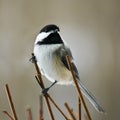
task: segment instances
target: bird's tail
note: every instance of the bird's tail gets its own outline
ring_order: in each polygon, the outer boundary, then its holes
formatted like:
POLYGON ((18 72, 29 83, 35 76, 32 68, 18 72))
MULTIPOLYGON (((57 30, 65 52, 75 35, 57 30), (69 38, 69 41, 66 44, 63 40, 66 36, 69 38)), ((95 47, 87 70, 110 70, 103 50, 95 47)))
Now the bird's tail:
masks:
POLYGON ((95 108, 98 112, 105 113, 105 111, 100 105, 97 101, 96 99, 88 89, 86 88, 85 87, 81 81, 79 79, 78 82, 80 86, 81 91, 85 96, 91 103, 95 108))

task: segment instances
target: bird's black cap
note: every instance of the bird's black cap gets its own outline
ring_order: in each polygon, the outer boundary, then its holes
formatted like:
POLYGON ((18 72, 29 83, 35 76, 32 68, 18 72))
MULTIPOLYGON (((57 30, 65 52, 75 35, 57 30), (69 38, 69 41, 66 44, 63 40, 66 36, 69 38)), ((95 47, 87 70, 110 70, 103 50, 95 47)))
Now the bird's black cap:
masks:
POLYGON ((60 31, 59 27, 57 25, 51 24, 49 25, 47 25, 40 30, 40 33, 43 32, 56 31, 60 31))

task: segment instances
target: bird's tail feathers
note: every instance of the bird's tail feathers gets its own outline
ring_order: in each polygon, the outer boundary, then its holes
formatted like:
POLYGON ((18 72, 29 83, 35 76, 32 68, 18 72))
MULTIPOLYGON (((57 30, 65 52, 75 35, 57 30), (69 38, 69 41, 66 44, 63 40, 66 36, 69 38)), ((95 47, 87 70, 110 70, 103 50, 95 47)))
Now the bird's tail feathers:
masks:
POLYGON ((96 99, 88 89, 86 88, 85 87, 81 81, 79 79, 78 82, 80 86, 81 91, 85 96, 91 103, 95 108, 98 112, 105 113, 105 111, 97 101, 96 99))

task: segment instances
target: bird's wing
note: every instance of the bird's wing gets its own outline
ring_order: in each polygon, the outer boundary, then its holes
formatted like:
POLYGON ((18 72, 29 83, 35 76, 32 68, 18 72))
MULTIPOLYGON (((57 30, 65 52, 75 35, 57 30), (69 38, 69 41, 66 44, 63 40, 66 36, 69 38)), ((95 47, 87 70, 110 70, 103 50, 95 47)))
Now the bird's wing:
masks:
POLYGON ((75 74, 77 79, 79 79, 79 74, 75 64, 74 63, 73 57, 71 52, 69 48, 68 47, 64 45, 64 46, 61 47, 59 51, 60 57, 61 60, 64 66, 69 70, 70 70, 69 67, 68 63, 67 62, 66 57, 68 54, 70 58, 72 63, 73 70, 75 74))

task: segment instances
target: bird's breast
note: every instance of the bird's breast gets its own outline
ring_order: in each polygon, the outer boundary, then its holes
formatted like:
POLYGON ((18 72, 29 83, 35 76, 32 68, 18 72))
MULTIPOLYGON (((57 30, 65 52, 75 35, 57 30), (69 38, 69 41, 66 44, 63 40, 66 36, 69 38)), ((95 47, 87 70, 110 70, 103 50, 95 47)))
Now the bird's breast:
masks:
POLYGON ((71 74, 69 70, 65 67, 60 58, 61 57, 57 57, 59 56, 55 54, 55 51, 61 46, 55 46, 57 45, 53 46, 51 44, 50 48, 49 46, 35 46, 34 51, 34 53, 36 57, 38 65, 42 72, 42 74, 43 74, 52 82, 54 82, 55 80, 59 81, 57 82, 61 84, 66 84, 70 83, 71 79, 71 74))

